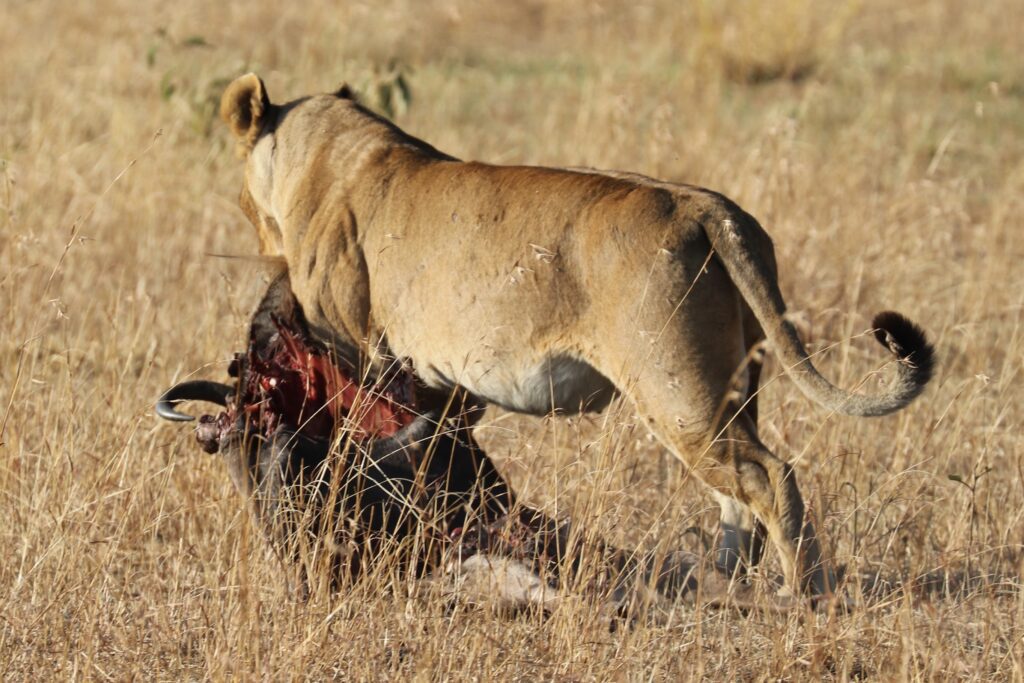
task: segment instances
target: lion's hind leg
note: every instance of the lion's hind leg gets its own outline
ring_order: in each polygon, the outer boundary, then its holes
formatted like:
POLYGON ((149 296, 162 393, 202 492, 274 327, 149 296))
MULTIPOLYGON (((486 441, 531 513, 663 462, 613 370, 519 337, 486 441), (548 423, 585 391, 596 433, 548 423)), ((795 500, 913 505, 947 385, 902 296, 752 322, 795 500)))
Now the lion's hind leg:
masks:
POLYGON ((664 361, 649 363, 630 384, 623 381, 623 393, 631 399, 655 436, 702 481, 713 489, 723 509, 726 535, 720 558, 725 560, 725 570, 742 571, 742 563, 755 563, 758 523, 763 524, 769 538, 778 551, 787 585, 796 593, 828 594, 834 589, 835 579, 825 564, 812 524, 804 521, 805 509, 792 467, 777 457, 759 441, 753 422, 737 403, 744 393, 732 398, 728 386, 699 381, 722 373, 701 373, 703 377, 689 376, 689 382, 678 384, 689 388, 689 392, 665 390, 673 385, 666 370, 671 364, 664 361))
POLYGON ((692 472, 713 490, 723 508, 723 542, 719 547, 716 560, 725 562, 723 569, 732 573, 742 572, 744 567, 757 562, 761 541, 757 529, 762 525, 779 555, 786 584, 794 593, 829 594, 835 589, 835 579, 825 561, 812 523, 805 519, 805 508, 793 468, 775 455, 761 443, 745 415, 740 414, 711 441, 705 434, 700 442, 694 434, 683 435, 678 427, 655 419, 651 427, 660 440, 690 466, 692 472))
MULTIPOLYGON (((639 296, 640 303, 620 306, 615 327, 628 332, 618 337, 595 339, 587 359, 633 402, 643 420, 665 447, 724 500, 725 520, 748 534, 737 534, 725 554, 752 557, 756 519, 763 523, 780 556, 787 583, 794 592, 828 593, 832 588, 831 576, 821 562, 821 553, 812 525, 804 523, 804 504, 791 467, 771 453, 757 438, 754 403, 748 401, 756 390, 747 356, 763 335, 725 271, 716 260, 667 261, 651 278, 666 277, 661 292, 684 292, 678 296, 639 296)), ((625 289, 623 295, 628 301, 636 293, 625 289)))
MULTIPOLYGON (((720 533, 715 558, 716 567, 730 576, 744 576, 761 562, 767 538, 767 531, 763 523, 755 517, 749 507, 731 496, 715 491, 715 497, 720 507, 720 533)), ((743 344, 747 354, 743 362, 747 380, 744 395, 739 396, 742 400, 741 410, 756 429, 758 418, 758 395, 760 378, 763 362, 765 336, 760 324, 749 307, 742 301, 740 307, 743 332, 743 344)))
POLYGON ((708 464, 699 469, 698 475, 720 495, 730 496, 752 512, 755 518, 754 535, 741 539, 751 544, 745 549, 750 557, 758 525, 763 525, 768 537, 778 552, 786 584, 795 592, 807 592, 813 595, 827 595, 835 589, 835 578, 824 560, 812 521, 805 519, 805 508, 793 468, 775 455, 761 443, 747 419, 741 415, 713 442, 707 446, 703 462, 708 464))
POLYGON ((761 443, 751 425, 741 418, 727 428, 724 435, 709 448, 715 453, 714 460, 731 462, 733 482, 720 481, 712 483, 716 490, 729 489, 734 497, 750 508, 757 520, 764 524, 770 539, 778 552, 787 585, 796 590, 808 592, 814 595, 827 595, 835 589, 835 578, 825 562, 812 522, 806 519, 804 502, 799 490, 793 468, 775 455, 761 443))
POLYGON ((713 494, 720 508, 720 525, 718 542, 715 551, 715 565, 717 569, 731 577, 745 577, 748 572, 759 564, 763 556, 767 531, 748 506, 729 495, 713 490, 713 494))

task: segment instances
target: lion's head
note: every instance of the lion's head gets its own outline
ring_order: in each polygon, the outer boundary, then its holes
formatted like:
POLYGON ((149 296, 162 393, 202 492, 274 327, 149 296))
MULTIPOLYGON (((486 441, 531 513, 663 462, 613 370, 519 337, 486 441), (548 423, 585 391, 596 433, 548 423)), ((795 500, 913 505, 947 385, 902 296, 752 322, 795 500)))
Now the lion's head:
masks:
POLYGON ((303 98, 283 104, 274 104, 270 101, 264 82, 255 73, 248 73, 234 80, 226 89, 221 99, 220 114, 236 138, 240 155, 246 159, 245 179, 239 200, 240 206, 258 232, 261 254, 269 256, 281 256, 283 251, 282 235, 275 209, 275 172, 281 168, 277 137, 283 126, 290 113, 301 105, 321 100, 331 103, 356 104, 356 97, 347 85, 342 85, 335 93, 303 98))
POLYGON ((246 157, 245 178, 239 200, 240 206, 258 232, 261 254, 279 256, 283 251, 281 231, 273 210, 274 134, 278 121, 280 108, 270 102, 264 83, 256 74, 249 73, 238 78, 229 85, 222 97, 220 108, 221 118, 226 122, 237 139, 240 153, 246 157))

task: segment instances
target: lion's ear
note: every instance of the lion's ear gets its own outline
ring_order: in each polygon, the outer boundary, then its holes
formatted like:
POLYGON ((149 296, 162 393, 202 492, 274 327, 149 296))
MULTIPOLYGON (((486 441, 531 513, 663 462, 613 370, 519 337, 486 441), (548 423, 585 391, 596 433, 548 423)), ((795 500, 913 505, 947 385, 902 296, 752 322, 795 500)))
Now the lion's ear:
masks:
POLYGON ((255 73, 248 73, 234 80, 226 89, 221 99, 220 116, 228 125, 235 136, 250 149, 255 143, 271 110, 271 105, 263 82, 255 73))
POLYGON ((334 96, 341 99, 346 99, 356 101, 358 101, 358 95, 348 83, 342 83, 336 91, 335 90, 334 96))

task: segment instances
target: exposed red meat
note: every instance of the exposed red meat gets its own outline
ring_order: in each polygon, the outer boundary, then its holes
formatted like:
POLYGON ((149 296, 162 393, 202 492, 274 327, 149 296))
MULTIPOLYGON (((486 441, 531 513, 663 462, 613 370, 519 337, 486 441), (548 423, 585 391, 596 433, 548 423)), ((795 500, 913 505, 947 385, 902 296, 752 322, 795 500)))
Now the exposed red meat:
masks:
POLYGON ((389 374, 374 386, 364 386, 355 379, 353 370, 345 368, 294 326, 290 326, 274 317, 278 337, 269 348, 260 349, 254 340, 241 361, 247 365, 247 372, 236 374, 245 379, 240 395, 228 410, 229 424, 241 409, 259 432, 268 437, 280 426, 303 431, 306 436, 331 438, 337 429, 347 429, 355 441, 390 437, 417 417, 415 383, 411 372, 402 368, 389 374))

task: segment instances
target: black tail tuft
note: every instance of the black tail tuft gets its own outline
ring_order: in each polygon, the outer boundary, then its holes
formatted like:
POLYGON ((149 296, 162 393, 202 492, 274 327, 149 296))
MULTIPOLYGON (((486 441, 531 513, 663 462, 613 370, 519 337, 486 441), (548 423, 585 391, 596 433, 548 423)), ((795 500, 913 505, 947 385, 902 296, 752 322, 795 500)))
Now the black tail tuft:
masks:
POLYGON ((909 366, 910 371, 907 373, 913 383, 922 389, 932 378, 935 366, 935 354, 933 346, 928 342, 925 332, 921 328, 901 314, 891 311, 885 311, 876 315, 872 323, 876 339, 898 357, 901 362, 909 366))

